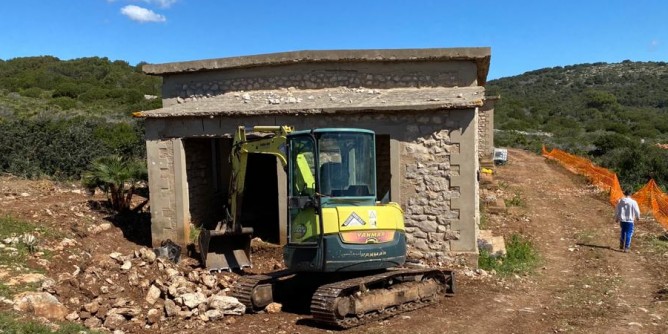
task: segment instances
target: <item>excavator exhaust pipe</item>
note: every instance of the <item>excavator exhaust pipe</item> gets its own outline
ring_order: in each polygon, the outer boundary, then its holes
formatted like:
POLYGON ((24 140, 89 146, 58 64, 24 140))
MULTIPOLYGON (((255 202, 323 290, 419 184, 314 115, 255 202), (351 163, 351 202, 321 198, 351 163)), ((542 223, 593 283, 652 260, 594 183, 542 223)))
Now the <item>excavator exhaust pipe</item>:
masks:
POLYGON ((251 267, 250 253, 253 228, 245 227, 238 233, 231 233, 222 231, 203 229, 199 235, 198 241, 202 264, 210 271, 229 271, 251 267))

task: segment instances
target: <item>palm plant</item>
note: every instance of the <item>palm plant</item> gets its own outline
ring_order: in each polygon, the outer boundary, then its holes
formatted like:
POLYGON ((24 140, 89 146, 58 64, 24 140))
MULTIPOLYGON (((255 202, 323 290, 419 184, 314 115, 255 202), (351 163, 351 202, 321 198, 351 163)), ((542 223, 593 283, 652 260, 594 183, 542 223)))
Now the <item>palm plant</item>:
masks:
POLYGON ((93 191, 97 188, 101 189, 107 196, 111 208, 119 212, 124 212, 131 211, 130 206, 137 182, 147 180, 147 170, 144 161, 127 159, 116 155, 97 158, 92 164, 91 169, 83 174, 82 179, 83 184, 89 191, 93 191))

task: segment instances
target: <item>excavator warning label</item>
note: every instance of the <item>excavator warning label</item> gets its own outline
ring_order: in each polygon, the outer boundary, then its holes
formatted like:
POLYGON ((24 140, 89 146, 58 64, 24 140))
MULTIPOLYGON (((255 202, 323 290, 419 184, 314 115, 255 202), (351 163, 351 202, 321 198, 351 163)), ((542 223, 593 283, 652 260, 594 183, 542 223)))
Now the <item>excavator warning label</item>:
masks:
POLYGON ((377 214, 376 210, 370 210, 368 211, 369 217, 369 222, 372 227, 376 227, 377 225, 377 214))
POLYGON ((349 226, 359 226, 366 225, 366 223, 359 215, 354 212, 352 212, 349 217, 345 220, 342 226, 346 227, 349 226))

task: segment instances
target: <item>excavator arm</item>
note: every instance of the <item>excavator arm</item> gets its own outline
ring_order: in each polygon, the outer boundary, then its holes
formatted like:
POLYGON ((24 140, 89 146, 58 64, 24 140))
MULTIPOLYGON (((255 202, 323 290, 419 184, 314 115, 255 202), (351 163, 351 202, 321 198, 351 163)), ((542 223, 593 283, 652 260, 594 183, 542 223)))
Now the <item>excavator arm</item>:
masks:
POLYGON ((252 227, 244 227, 241 223, 241 216, 248 159, 248 154, 252 153, 259 154, 268 154, 276 156, 284 167, 287 165, 285 145, 287 136, 293 129, 288 126, 262 126, 248 127, 240 126, 235 133, 230 157, 231 167, 231 173, 226 210, 228 214, 226 218, 218 222, 213 230, 204 229, 200 231, 198 242, 203 263, 209 270, 214 271, 238 269, 251 266, 250 255, 250 242, 253 231, 252 227), (247 138, 247 132, 251 133, 267 134, 267 136, 251 139, 247 138))

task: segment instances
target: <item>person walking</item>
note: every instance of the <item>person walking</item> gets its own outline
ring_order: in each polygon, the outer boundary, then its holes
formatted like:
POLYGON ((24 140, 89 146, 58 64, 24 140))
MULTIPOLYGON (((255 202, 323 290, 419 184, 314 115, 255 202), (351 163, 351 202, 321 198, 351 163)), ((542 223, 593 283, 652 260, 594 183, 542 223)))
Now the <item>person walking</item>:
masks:
POLYGON ((640 217, 640 212, 638 204, 635 200, 631 198, 631 191, 627 189, 624 192, 624 197, 616 204, 615 217, 616 221, 619 222, 621 229, 619 249, 625 252, 629 251, 631 240, 633 234, 635 221, 640 217))

